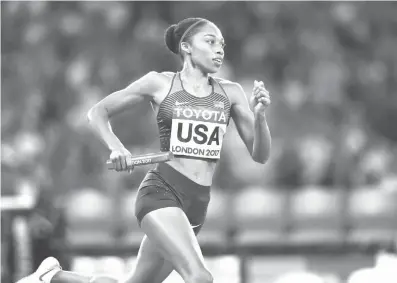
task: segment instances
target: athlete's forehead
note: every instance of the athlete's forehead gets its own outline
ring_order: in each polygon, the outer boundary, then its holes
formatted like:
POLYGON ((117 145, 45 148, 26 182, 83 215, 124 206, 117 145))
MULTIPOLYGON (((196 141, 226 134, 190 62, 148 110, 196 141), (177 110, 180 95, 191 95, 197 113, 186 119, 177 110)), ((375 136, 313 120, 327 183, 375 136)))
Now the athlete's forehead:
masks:
POLYGON ((198 35, 201 37, 213 37, 219 40, 224 40, 223 37, 223 36, 219 28, 214 24, 210 22, 209 23, 201 27, 201 28, 197 34, 198 35))

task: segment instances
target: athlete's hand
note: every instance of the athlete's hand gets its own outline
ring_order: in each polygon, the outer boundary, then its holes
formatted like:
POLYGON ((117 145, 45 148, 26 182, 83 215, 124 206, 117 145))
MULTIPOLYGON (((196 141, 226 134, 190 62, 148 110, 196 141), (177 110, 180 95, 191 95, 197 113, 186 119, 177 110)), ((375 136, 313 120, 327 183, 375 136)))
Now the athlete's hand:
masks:
POLYGON ((249 102, 251 110, 255 114, 264 112, 264 111, 271 103, 270 94, 266 89, 263 82, 261 81, 259 82, 255 80, 253 89, 251 97, 249 102))
POLYGON ((131 174, 135 166, 132 166, 131 162, 130 162, 132 155, 127 149, 124 148, 116 150, 113 150, 110 155, 110 159, 116 166, 116 171, 120 172, 121 171, 127 171, 131 174))

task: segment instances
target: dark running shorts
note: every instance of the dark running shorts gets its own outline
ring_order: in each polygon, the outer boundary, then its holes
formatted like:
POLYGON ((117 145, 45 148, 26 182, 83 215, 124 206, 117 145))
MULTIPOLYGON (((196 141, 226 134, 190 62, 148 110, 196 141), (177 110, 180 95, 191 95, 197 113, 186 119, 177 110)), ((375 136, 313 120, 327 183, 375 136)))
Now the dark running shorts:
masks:
POLYGON ((140 185, 135 204, 135 216, 137 217, 139 225, 146 214, 157 209, 168 207, 179 207, 185 212, 195 232, 198 233, 202 226, 206 217, 207 209, 210 199, 210 186, 203 186, 196 183, 180 173, 166 163, 160 163, 153 169, 149 170, 145 177, 140 185))

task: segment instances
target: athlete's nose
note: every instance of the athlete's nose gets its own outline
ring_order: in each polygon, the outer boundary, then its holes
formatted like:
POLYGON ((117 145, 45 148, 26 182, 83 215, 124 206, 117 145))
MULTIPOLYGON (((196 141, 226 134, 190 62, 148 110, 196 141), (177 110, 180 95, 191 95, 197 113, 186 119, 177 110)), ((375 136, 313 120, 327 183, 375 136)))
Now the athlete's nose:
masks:
POLYGON ((224 53, 224 50, 221 48, 219 48, 216 52, 217 55, 222 55, 223 57, 224 53))

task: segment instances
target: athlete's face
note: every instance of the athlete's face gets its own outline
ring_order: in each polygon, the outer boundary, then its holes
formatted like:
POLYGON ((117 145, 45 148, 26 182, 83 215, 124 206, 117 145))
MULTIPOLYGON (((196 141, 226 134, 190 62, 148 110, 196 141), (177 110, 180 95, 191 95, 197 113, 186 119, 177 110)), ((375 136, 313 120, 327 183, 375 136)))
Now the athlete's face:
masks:
POLYGON ((209 73, 213 73, 217 72, 220 68, 223 62, 224 54, 224 49, 225 43, 221 32, 218 27, 211 23, 208 23, 201 28, 192 38, 190 46, 189 46, 192 63, 196 65, 200 68, 205 72, 209 73))

